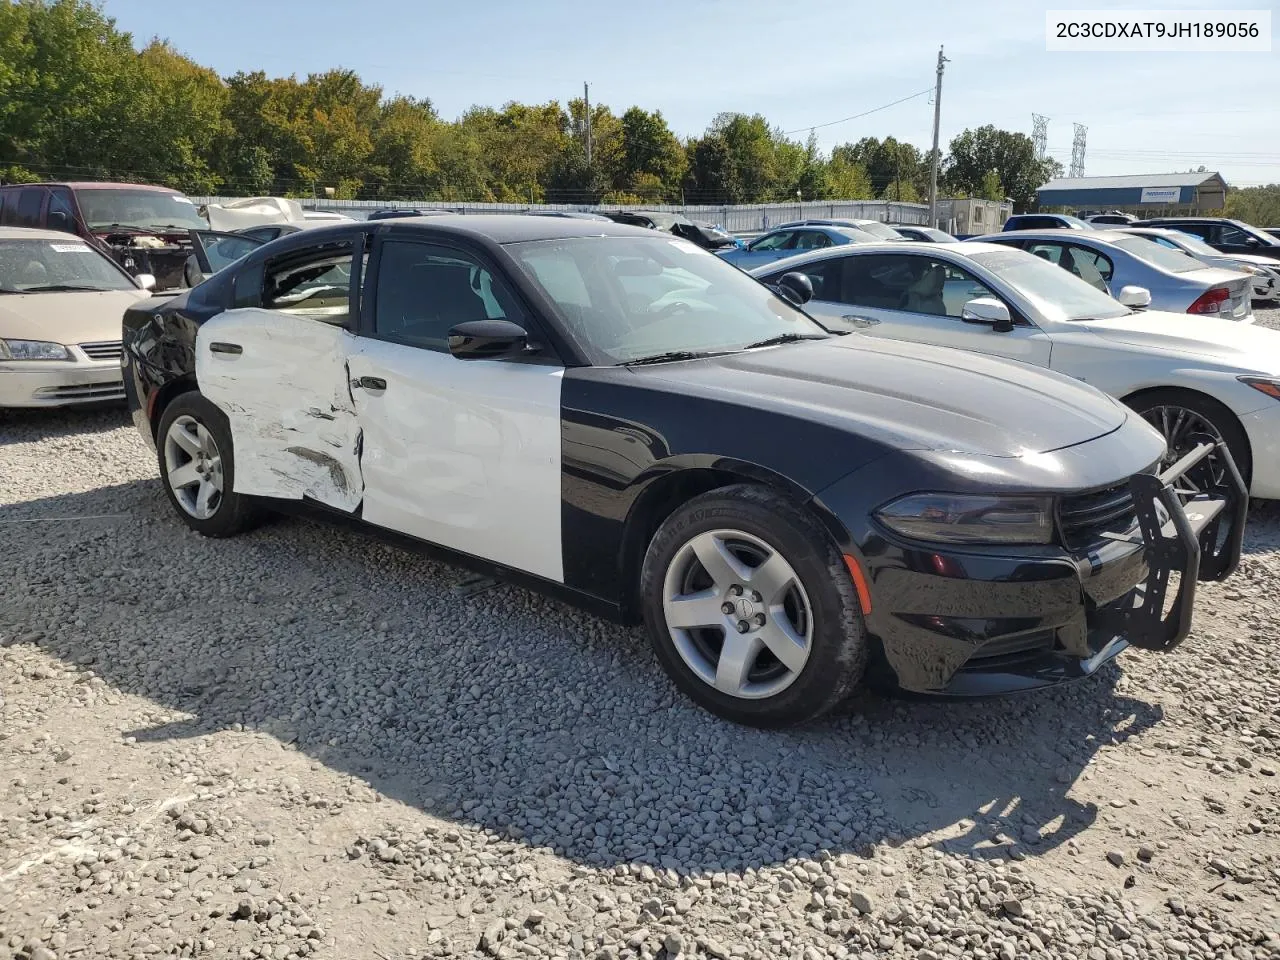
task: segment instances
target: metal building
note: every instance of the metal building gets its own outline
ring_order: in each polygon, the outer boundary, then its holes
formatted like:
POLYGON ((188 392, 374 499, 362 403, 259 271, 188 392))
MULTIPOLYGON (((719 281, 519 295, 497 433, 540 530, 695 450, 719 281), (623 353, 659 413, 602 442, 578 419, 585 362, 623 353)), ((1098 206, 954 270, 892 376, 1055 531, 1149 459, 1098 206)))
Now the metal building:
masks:
POLYGON ((1148 216, 1178 214, 1201 215, 1224 209, 1227 184, 1218 172, 1193 172, 1161 174, 1103 177, 1057 178, 1037 190, 1038 205, 1042 211, 1048 208, 1068 208, 1079 216, 1115 210, 1148 216))

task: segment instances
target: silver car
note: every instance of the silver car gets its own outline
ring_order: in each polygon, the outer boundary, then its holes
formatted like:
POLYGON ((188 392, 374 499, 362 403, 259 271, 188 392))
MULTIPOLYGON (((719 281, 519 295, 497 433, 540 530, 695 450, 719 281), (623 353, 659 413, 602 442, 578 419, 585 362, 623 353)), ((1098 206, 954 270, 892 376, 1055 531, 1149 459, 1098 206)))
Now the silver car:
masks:
POLYGON ((750 241, 745 247, 716 250, 715 254, 744 270, 780 259, 809 251, 858 242, 875 242, 877 238, 857 228, 827 225, 795 226, 774 229, 750 241))
POLYGON ((1252 276, 1237 271, 1207 266, 1189 255, 1121 230, 1025 230, 970 238, 974 241, 996 243, 1026 250, 1065 269, 1127 306, 1216 317, 1252 324, 1252 276))
POLYGON ((773 229, 781 229, 814 226, 834 226, 855 229, 868 234, 878 240, 898 240, 906 238, 894 226, 871 219, 839 219, 812 218, 780 224, 773 229))
POLYGON ((1123 227, 1118 229, 1124 232, 1143 237, 1163 246, 1179 250, 1210 266, 1239 270, 1253 276, 1253 299, 1265 301, 1280 301, 1280 262, 1271 258, 1241 253, 1233 254, 1223 253, 1206 243, 1202 238, 1172 228, 1144 227, 1123 227))

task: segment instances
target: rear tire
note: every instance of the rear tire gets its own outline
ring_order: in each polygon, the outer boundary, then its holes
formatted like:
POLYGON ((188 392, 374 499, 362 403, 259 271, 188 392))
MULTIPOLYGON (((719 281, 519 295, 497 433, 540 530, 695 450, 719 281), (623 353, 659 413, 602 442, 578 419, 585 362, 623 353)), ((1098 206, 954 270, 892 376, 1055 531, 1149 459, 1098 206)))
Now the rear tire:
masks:
POLYGON ((840 552, 816 519, 778 494, 761 487, 739 485, 711 491, 682 505, 663 523, 649 545, 642 568, 641 593, 644 618, 656 656, 676 685, 702 707, 730 721, 758 727, 781 727, 815 719, 847 699, 864 676, 869 646, 855 588, 840 552))
POLYGON ((1152 390, 1125 402, 1164 435, 1170 449, 1165 465, 1169 465, 1191 448, 1185 439, 1194 432, 1207 432, 1225 441, 1247 489, 1251 483, 1252 463, 1251 450, 1247 436, 1237 417, 1224 405, 1205 395, 1175 388, 1152 390))
POLYGON ((248 530, 260 521, 260 510, 251 498, 233 492, 234 476, 234 457, 230 429, 225 415, 210 401, 193 390, 179 396, 164 409, 157 432, 158 467, 166 494, 178 515, 192 530, 209 537, 229 537, 248 530))

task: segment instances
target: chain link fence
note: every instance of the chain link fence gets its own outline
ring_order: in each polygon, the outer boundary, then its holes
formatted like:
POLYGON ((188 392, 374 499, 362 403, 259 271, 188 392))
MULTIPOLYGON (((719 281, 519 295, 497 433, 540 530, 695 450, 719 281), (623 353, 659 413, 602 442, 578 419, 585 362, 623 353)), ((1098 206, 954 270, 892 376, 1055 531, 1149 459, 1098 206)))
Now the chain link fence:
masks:
MULTIPOLYGON (((648 210, 682 214, 690 219, 709 223, 733 233, 759 233, 786 222, 805 219, 867 219, 888 223, 925 224, 928 220, 928 205, 877 200, 844 201, 840 200, 787 203, 731 205, 639 205, 521 204, 509 203, 406 201, 397 202, 298 198, 304 209, 338 213, 364 220, 374 210, 390 207, 415 207, 447 210, 462 214, 505 213, 558 210, 648 210)), ((204 196, 190 198, 198 204, 224 203, 241 198, 204 196)))

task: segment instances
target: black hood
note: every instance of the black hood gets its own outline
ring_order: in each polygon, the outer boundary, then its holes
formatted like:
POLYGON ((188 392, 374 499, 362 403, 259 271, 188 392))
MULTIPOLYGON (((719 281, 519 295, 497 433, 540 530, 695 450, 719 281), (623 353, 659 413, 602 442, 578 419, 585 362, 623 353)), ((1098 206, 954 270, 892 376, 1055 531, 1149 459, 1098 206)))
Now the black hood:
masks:
POLYGON ((851 334, 822 341, 797 343, 701 360, 631 368, 638 377, 667 381, 686 395, 708 397, 774 413, 798 415, 878 441, 900 450, 924 450, 990 457, 1019 457, 1067 448, 1118 430, 1130 414, 1111 398, 1072 379, 1037 367, 949 349, 851 334))

